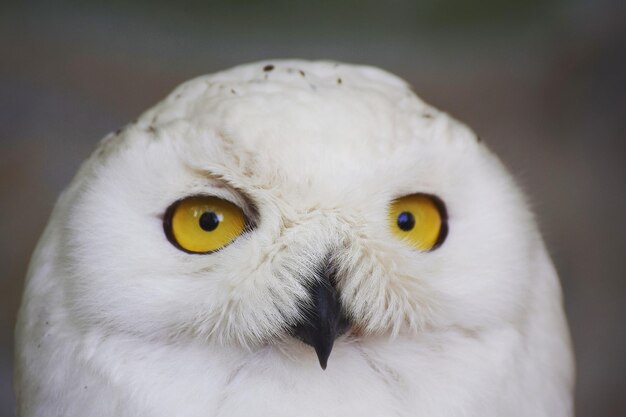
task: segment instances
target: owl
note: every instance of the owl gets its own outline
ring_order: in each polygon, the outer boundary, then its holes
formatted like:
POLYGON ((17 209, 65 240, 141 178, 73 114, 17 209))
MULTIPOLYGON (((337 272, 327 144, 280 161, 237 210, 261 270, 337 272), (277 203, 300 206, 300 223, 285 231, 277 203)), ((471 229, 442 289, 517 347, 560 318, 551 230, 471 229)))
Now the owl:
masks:
POLYGON ((572 417, 573 360, 558 278, 526 200, 497 157, 467 127, 422 101, 402 79, 376 68, 323 61, 277 60, 244 65, 188 81, 123 129, 104 138, 59 199, 31 261, 17 326, 15 390, 19 417, 218 417, 399 416, 572 417))

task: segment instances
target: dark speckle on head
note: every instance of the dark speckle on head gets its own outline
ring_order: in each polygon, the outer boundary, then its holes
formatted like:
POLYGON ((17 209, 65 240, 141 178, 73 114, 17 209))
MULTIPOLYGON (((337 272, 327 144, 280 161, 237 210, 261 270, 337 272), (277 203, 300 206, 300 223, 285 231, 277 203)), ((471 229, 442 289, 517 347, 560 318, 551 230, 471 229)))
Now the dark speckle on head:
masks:
POLYGON ((299 70, 300 75, 303 77, 307 76, 306 75, 304 71, 303 70, 299 70))
POLYGON ((434 116, 432 114, 428 113, 423 113, 423 117, 429 119, 430 119, 434 116))
POLYGON ((274 69, 274 65, 269 64, 271 65, 266 65, 263 69, 263 71, 268 72, 272 71, 274 69))
POLYGON ((337 78, 337 84, 342 84, 342 79, 341 78, 337 78))
POLYGON ((238 93, 233 89, 229 90, 231 91, 231 93, 236 95, 238 93))

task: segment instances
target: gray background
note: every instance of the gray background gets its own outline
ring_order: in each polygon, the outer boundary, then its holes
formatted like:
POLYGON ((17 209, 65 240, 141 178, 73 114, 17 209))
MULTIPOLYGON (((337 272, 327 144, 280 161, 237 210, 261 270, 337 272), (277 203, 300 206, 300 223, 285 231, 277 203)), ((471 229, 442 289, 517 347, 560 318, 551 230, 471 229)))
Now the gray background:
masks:
POLYGON ((11 387, 13 327, 28 260, 57 196, 100 137, 131 120, 187 78, 245 62, 276 57, 325 58, 381 66, 409 80, 424 99, 468 123, 499 154, 530 196, 550 251, 560 272, 578 363, 577 416, 626 417, 625 257, 626 171, 625 119, 626 29, 622 1, 448 0, 412 2, 407 0, 265 1, 107 1, 79 1, 0 3, 0 377, 0 416, 12 416, 13 404, 11 387))

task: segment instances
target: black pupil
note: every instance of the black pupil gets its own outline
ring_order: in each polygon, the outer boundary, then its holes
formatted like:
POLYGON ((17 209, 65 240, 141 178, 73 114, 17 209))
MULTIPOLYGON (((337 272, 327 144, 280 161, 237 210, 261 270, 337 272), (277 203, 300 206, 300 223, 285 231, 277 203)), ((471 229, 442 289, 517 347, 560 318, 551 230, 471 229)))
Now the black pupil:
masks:
POLYGON ((397 222, 397 224, 400 229, 404 231, 408 231, 412 230, 415 224, 415 219, 412 213, 408 212, 403 212, 398 215, 397 222))
POLYGON ((199 219, 199 224, 202 229, 208 232, 215 230, 218 226, 220 221, 216 213, 212 212, 204 212, 199 219))

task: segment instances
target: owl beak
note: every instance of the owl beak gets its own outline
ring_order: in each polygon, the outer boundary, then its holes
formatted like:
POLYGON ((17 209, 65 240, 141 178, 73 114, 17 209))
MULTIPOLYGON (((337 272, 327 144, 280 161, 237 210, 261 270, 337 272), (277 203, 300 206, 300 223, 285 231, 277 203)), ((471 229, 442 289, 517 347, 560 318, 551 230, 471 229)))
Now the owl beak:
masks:
POLYGON ((342 311, 339 299, 339 295, 333 284, 333 277, 320 277, 317 281, 309 286, 310 303, 303 306, 303 320, 293 328, 293 335, 305 343, 311 346, 315 349, 321 368, 326 369, 328 359, 332 350, 335 339, 340 336, 347 330, 348 322, 342 311))

